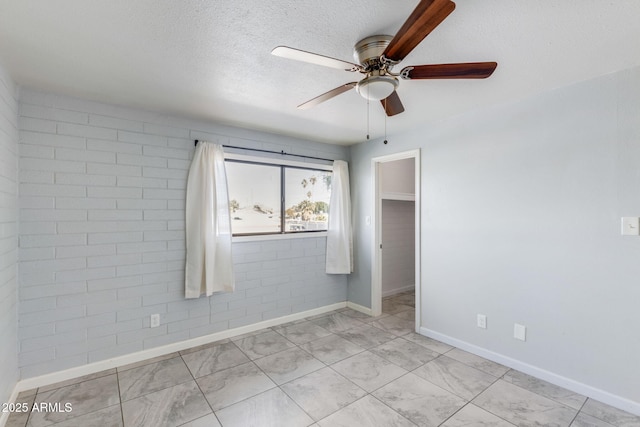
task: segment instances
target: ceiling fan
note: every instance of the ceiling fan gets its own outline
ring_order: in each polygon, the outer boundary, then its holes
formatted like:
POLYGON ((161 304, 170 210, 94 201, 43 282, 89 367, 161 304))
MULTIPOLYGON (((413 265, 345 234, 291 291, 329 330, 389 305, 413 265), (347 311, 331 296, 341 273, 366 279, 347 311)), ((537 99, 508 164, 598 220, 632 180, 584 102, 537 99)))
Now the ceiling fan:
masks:
POLYGON ((363 79, 345 84, 316 97, 298 106, 299 109, 308 109, 354 88, 364 98, 372 100, 380 100, 387 115, 392 116, 403 112, 404 108, 396 91, 400 79, 407 80, 436 79, 481 79, 489 77, 497 67, 497 62, 481 62, 406 66, 397 74, 391 70, 400 62, 455 9, 455 4, 450 0, 421 0, 417 6, 394 37, 386 35, 374 35, 357 42, 354 48, 354 57, 358 64, 285 46, 277 46, 271 53, 277 56, 353 72, 358 72, 365 75, 363 79))

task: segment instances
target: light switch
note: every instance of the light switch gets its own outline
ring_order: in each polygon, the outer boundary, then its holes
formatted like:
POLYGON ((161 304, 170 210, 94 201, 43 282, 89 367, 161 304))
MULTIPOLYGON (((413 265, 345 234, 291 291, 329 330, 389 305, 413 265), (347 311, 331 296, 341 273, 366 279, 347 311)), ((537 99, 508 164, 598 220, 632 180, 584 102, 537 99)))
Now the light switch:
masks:
POLYGON ((517 324, 518 323, 514 324, 514 338, 515 338, 522 341, 526 341, 526 329, 525 325, 517 324))
POLYGON ((621 221, 621 235, 632 235, 636 236, 640 235, 640 218, 636 217, 623 217, 621 221))
POLYGON ((370 216, 366 216, 365 219, 365 224, 368 226, 372 225, 371 224, 371 218, 370 216))

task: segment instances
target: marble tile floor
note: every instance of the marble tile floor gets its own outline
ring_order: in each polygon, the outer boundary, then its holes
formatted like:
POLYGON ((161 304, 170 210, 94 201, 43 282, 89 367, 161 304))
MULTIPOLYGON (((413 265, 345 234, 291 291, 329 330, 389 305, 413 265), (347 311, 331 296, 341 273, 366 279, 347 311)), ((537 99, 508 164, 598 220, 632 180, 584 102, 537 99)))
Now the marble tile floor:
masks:
POLYGON ((445 427, 482 426, 506 427, 511 426, 640 427, 640 418, 413 332, 413 293, 407 292, 384 298, 382 316, 371 318, 350 309, 340 310, 75 379, 21 393, 18 400, 32 407, 35 402, 71 404, 72 411, 13 413, 6 427, 45 426, 71 427, 114 426, 190 427, 305 426, 323 427, 346 426, 441 426, 445 427))

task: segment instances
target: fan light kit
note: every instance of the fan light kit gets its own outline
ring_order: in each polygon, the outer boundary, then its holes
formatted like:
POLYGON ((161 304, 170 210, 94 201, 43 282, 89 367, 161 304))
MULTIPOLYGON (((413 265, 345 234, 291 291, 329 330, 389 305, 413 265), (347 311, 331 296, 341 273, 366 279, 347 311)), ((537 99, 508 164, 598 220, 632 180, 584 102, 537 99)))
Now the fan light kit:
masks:
POLYGON ((408 80, 441 79, 483 79, 489 77, 497 67, 497 62, 484 62, 420 65, 404 67, 398 74, 391 70, 398 64, 455 9, 455 4, 450 0, 421 0, 395 36, 383 35, 370 36, 356 43, 354 50, 354 63, 285 46, 277 46, 271 53, 277 56, 353 72, 358 72, 365 75, 361 80, 344 84, 312 99, 298 106, 299 109, 308 109, 354 88, 364 98, 370 100, 379 100, 389 117, 403 112, 404 108, 396 90, 399 86, 399 79, 408 80))
POLYGON ((398 82, 397 78, 389 75, 374 75, 367 77, 357 83, 356 88, 357 91, 363 98, 371 100, 383 100, 392 94, 398 86, 398 82))

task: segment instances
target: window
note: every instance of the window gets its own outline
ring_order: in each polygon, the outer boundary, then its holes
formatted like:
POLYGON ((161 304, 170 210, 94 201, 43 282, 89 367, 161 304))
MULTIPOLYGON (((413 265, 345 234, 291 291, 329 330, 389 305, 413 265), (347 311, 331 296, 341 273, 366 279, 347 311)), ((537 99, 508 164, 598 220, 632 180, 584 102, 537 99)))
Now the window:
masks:
POLYGON ((276 234, 327 231, 328 215, 331 190, 331 171, 312 167, 283 164, 272 164, 246 160, 226 159, 226 167, 232 223, 233 236, 268 234, 276 234))

